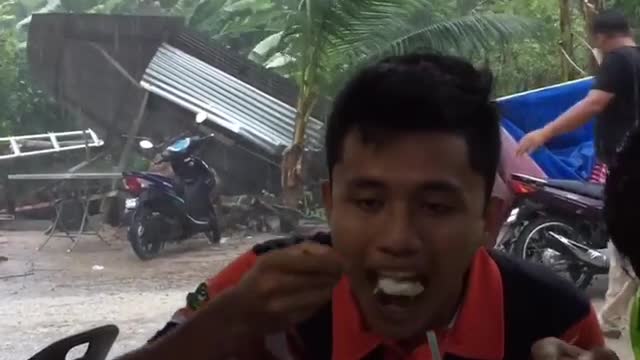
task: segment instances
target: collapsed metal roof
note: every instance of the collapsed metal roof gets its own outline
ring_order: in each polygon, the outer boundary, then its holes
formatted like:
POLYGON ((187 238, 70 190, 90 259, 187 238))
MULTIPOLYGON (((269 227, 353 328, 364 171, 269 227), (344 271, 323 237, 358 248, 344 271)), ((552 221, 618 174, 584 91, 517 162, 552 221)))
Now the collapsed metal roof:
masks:
MULTIPOLYGON (((296 105, 298 90, 295 82, 259 65, 219 43, 210 40, 184 27, 184 19, 170 17, 81 14, 35 14, 29 26, 28 55, 31 75, 35 81, 66 109, 85 121, 104 139, 107 145, 118 147, 140 110, 147 92, 140 83, 151 61, 163 45, 170 46, 198 61, 198 65, 205 65, 225 73, 261 93, 266 95, 270 102, 278 101, 292 108, 296 105)), ((139 135, 159 139, 165 139, 195 128, 193 111, 153 93, 149 97, 139 135)), ((283 141, 282 133, 286 130, 287 144, 292 139, 293 127, 282 122, 270 129, 274 133, 263 139, 252 134, 259 129, 245 123, 242 132, 236 133, 223 126, 217 126, 218 130, 234 142, 258 152, 283 141)), ((317 119, 324 119, 329 102, 321 98, 312 115, 317 119)), ((313 123, 310 129, 311 144, 315 144, 317 126, 313 123)), ((271 161, 278 162, 281 154, 268 151, 271 161)))
MULTIPOLYGON (((137 135, 160 141, 201 130, 195 123, 193 111, 153 93, 149 94, 145 105, 148 91, 141 86, 141 82, 152 60, 161 46, 167 44, 196 59, 293 108, 297 102, 298 88, 294 82, 236 53, 224 45, 185 28, 184 19, 167 17, 81 14, 35 14, 29 26, 28 57, 31 76, 36 83, 52 96, 61 107, 95 130, 115 154, 121 149, 125 139, 122 135, 127 133, 144 106, 143 118, 137 135)), ((231 193, 246 193, 263 191, 278 192, 280 185, 279 163, 281 154, 265 151, 265 147, 252 140, 255 136, 246 129, 253 129, 245 124, 244 132, 236 133, 209 120, 208 125, 220 135, 202 153, 223 179, 231 179, 224 188, 231 193)), ((311 116, 323 120, 329 107, 327 99, 320 99, 311 116)), ((258 139, 265 144, 283 142, 270 136, 270 140, 258 139)))
MULTIPOLYGON (((282 148, 291 142, 294 126, 295 108, 201 60, 165 43, 159 48, 143 75, 141 83, 142 87, 152 93, 195 113, 204 112, 214 124, 242 137, 273 155, 280 154, 282 148)), ((307 146, 314 149, 320 149, 322 138, 322 123, 314 118, 310 118, 307 129, 307 146)))

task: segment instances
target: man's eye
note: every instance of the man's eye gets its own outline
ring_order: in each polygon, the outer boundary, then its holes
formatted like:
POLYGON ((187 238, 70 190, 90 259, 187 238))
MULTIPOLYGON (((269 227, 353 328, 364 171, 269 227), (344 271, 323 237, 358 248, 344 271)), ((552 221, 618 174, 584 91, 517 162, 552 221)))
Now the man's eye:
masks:
POLYGON ((453 211, 453 207, 449 205, 441 203, 428 202, 424 202, 421 206, 423 209, 431 213, 439 215, 444 215, 449 213, 453 211))
POLYGON ((354 202, 356 206, 365 211, 369 212, 373 212, 377 211, 381 209, 383 205, 383 202, 379 200, 375 199, 355 199, 354 202))

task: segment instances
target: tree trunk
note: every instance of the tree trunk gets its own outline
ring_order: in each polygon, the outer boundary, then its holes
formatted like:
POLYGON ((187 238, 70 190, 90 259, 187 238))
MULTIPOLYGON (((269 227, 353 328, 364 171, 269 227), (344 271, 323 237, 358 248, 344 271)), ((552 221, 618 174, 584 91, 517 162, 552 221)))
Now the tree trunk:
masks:
POLYGON ((573 38, 571 26, 571 15, 570 0, 559 0, 560 16, 560 32, 561 36, 560 40, 561 54, 560 52, 561 64, 561 75, 562 81, 570 81, 573 77, 574 72, 568 58, 566 57, 573 58, 573 38))
POLYGON ((304 178, 303 165, 305 136, 307 124, 312 110, 315 105, 317 97, 315 94, 307 91, 302 91, 298 100, 294 129, 293 140, 292 145, 286 148, 282 154, 281 171, 281 181, 283 202, 287 207, 297 208, 304 194, 304 178))

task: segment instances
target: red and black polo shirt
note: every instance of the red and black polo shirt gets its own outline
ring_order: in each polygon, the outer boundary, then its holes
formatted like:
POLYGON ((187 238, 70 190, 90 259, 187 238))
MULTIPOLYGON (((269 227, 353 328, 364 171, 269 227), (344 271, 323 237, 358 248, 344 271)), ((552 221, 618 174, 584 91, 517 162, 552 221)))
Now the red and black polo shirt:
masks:
MULTIPOLYGON (((500 253, 479 249, 472 261, 465 298, 451 327, 437 332, 438 341, 445 360, 529 360, 531 346, 538 340, 548 337, 557 337, 585 349, 603 346, 604 342, 598 322, 589 300, 573 286, 544 267, 511 259, 500 253)), ((262 343, 252 347, 256 359, 308 360, 431 360, 431 353, 427 341, 410 352, 397 345, 393 341, 367 331, 351 292, 348 279, 344 278, 334 290, 332 301, 306 321, 285 333, 266 336, 262 343)), ((187 307, 178 311, 170 323, 150 341, 155 340, 178 326, 218 293, 235 285, 252 266, 260 255, 308 240, 331 246, 331 237, 327 234, 318 234, 310 239, 294 238, 272 240, 258 245, 237 259, 187 297, 187 307)))

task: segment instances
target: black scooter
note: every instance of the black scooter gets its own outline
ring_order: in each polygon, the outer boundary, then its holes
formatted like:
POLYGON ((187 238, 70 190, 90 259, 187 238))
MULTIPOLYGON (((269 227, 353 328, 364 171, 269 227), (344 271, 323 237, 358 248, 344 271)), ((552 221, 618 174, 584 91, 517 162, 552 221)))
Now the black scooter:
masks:
POLYGON ((581 289, 587 288, 595 275, 606 274, 610 265, 607 250, 608 235, 602 214, 603 204, 603 185, 564 180, 546 180, 513 173, 510 183, 516 197, 509 217, 501 230, 496 246, 516 257, 542 263, 571 280, 581 289))
MULTIPOLYGON (((154 258, 167 242, 180 242, 196 234, 204 233, 211 243, 215 244, 219 242, 221 237, 214 207, 210 200, 210 195, 216 184, 215 173, 205 162, 193 154, 213 135, 206 137, 189 137, 180 139, 165 149, 157 163, 169 162, 176 176, 176 180, 163 176, 147 172, 124 172, 124 186, 134 198, 127 201, 127 207, 132 208, 131 221, 128 231, 128 238, 136 255, 143 260, 154 258)), ((140 142, 141 148, 150 148, 154 146, 147 139, 140 142)))

